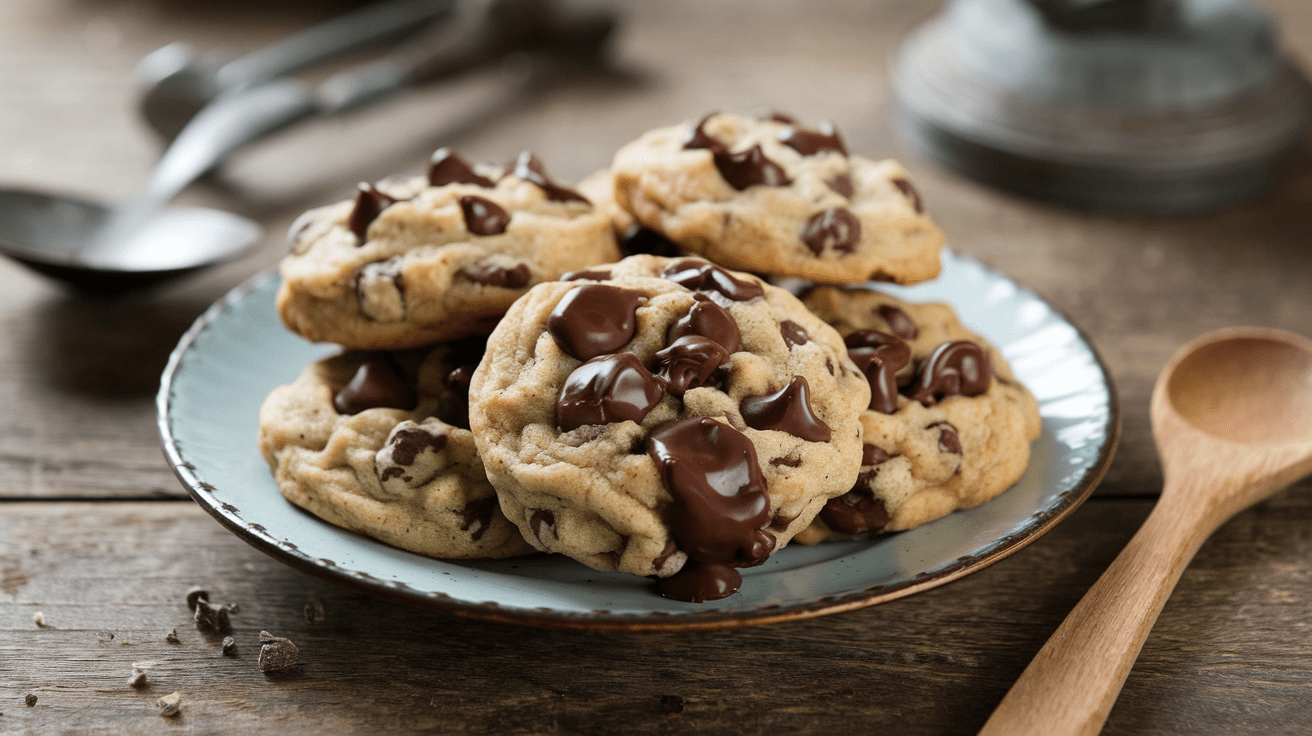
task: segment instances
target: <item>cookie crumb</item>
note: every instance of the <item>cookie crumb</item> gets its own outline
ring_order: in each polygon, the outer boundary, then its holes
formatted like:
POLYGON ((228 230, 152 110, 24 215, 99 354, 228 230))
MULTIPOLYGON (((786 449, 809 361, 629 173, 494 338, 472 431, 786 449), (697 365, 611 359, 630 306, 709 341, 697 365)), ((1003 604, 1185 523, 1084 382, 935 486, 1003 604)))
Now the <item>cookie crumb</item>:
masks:
POLYGON ((221 649, 223 656, 236 657, 236 645, 235 638, 231 636, 227 636, 222 640, 221 649))
POLYGON ((174 644, 179 644, 181 643, 177 633, 176 628, 175 628, 166 635, 165 639, 167 643, 174 644))
POLYGON ((181 694, 176 691, 167 695, 163 696, 156 701, 156 706, 161 709, 159 715, 163 717, 175 717, 180 713, 181 694))
POLYGON ((684 709, 684 701, 682 697, 677 695, 667 695, 661 695, 660 703, 662 712, 667 715, 672 715, 682 713, 684 709))
POLYGON ((259 669, 263 672, 273 672, 287 670, 298 666, 298 648, 288 639, 281 637, 275 637, 266 631, 260 631, 261 649, 258 662, 259 669))
POLYGON ((229 631, 231 627, 229 616, 230 609, 226 606, 212 606, 206 598, 197 598, 194 610, 194 621, 197 629, 204 631, 209 631, 217 633, 223 633, 229 631))
POLYGON ((316 598, 312 598, 305 604, 304 611, 304 617, 307 622, 313 624, 318 623, 323 621, 325 617, 325 611, 321 602, 316 598))
POLYGON ((43 612, 38 611, 33 613, 33 621, 36 626, 40 628, 51 628, 46 622, 43 612))
POLYGON ((146 673, 147 665, 144 663, 132 663, 132 673, 127 682, 129 687, 137 689, 143 689, 149 686, 146 673))
POLYGON ((209 595, 208 591, 200 586, 193 586, 186 592, 185 597, 189 610, 195 611, 199 600, 203 599, 208 601, 209 595))
POLYGON ((38 701, 38 697, 33 693, 28 693, 25 698, 25 703, 27 707, 34 707, 38 701))

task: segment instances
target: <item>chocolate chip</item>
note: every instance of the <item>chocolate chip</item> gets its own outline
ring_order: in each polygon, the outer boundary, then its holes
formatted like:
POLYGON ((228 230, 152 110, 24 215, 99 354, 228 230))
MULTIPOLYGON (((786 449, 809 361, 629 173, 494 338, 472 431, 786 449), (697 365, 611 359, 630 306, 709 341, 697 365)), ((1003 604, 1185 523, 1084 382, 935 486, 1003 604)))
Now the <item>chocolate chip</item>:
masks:
POLYGON ((915 323, 905 311, 892 304, 879 305, 876 311, 888 324, 890 332, 906 340, 915 340, 918 336, 918 329, 915 323))
POLYGON ((568 431, 584 425, 629 421, 640 422, 664 395, 663 387, 634 354, 621 353, 594 358, 579 366, 567 377, 556 405, 556 421, 562 431, 568 431))
POLYGON ((604 284, 591 284, 573 289, 564 296, 548 316, 547 326, 558 346, 567 354, 580 360, 587 360, 600 355, 614 352, 630 341, 636 332, 636 312, 641 296, 635 292, 604 284))
POLYGON ((367 360, 359 367, 349 383, 334 396, 333 405, 339 414, 353 415, 372 408, 389 408, 411 410, 416 407, 417 399, 414 389, 406 384, 386 360, 374 358, 367 360))
POLYGON ((988 356, 979 345, 968 341, 953 341, 938 346, 922 365, 909 398, 931 407, 944 398, 951 396, 974 396, 984 393, 990 386, 991 372, 988 356))
POLYGON ((865 443, 862 449, 862 466, 873 466, 881 464, 891 458, 890 455, 877 445, 865 443))
POLYGON ((809 385, 803 376, 795 376, 782 389, 770 395, 744 398, 740 405, 740 411, 747 425, 757 430, 776 430, 788 433, 810 442, 828 442, 831 438, 830 428, 815 415, 809 400, 809 385))
POLYGON ((231 636, 225 636, 221 643, 221 652, 222 656, 233 657, 237 656, 237 648, 235 638, 231 636))
POLYGON ((747 301, 764 295, 764 290, 758 282, 743 280, 736 277, 729 271, 705 261, 690 259, 685 259, 666 266, 662 271, 662 277, 694 291, 715 292, 733 301, 747 301))
POLYGON ((755 185, 774 186, 787 186, 791 181, 784 169, 767 157, 758 143, 749 149, 735 153, 731 153, 719 150, 713 151, 714 162, 717 169, 726 182, 739 191, 755 185))
POLYGON ((498 204, 487 199, 472 195, 466 195, 459 198, 459 202, 467 230, 474 235, 487 236, 503 233, 506 229, 511 219, 511 215, 498 204))
POLYGON ((387 443, 392 461, 397 466, 405 467, 412 466, 421 453, 425 451, 440 452, 446 447, 449 441, 449 437, 445 432, 438 433, 419 428, 418 424, 412 428, 397 429, 387 443))
POLYGON ((790 320, 786 320, 780 323, 780 332, 790 351, 792 347, 805 344, 810 340, 806 330, 796 323, 790 320))
POLYGON ((387 491, 402 495, 410 488, 416 488, 430 482, 446 464, 440 455, 449 442, 444 423, 428 422, 420 424, 407 420, 394 428, 384 444, 375 455, 375 468, 379 481, 387 491))
POLYGON ((830 208, 815 214, 808 219, 799 235, 802 242, 818 256, 827 248, 846 253, 853 251, 860 240, 862 230, 860 221, 847 208, 830 208))
POLYGON ((380 191, 375 187, 367 182, 360 182, 357 186, 357 195, 352 209, 347 221, 348 229, 357 236, 361 244, 365 241, 368 227, 384 209, 398 201, 397 199, 380 191))
POLYGON ((916 213, 924 213, 923 202, 918 192, 908 180, 900 178, 892 179, 892 183, 910 200, 916 213))
POLYGON ((530 182, 541 188, 549 200, 554 201, 566 202, 573 201, 591 204, 588 199, 573 189, 559 185, 550 178, 541 162, 531 153, 523 150, 517 158, 511 168, 511 173, 515 176, 530 182))
POLYGON ((725 151, 725 145, 705 132, 705 124, 719 112, 712 112, 703 117, 685 137, 682 148, 686 150, 697 149, 709 149, 713 151, 725 151))
POLYGON ((470 164, 448 147, 443 147, 434 152, 431 156, 427 174, 430 185, 436 187, 454 183, 470 184, 491 189, 496 184, 492 180, 477 173, 470 164))
POLYGON ((261 644, 258 666, 262 672, 275 672, 288 670, 298 666, 298 648, 288 639, 281 637, 274 637, 266 631, 261 631, 259 635, 261 644))
POLYGON ((963 451, 959 435, 955 427, 951 423, 944 421, 929 424, 925 429, 931 429, 938 428, 940 432, 938 446, 942 452, 961 455, 963 451))
POLYGON ((620 247, 624 255, 646 254, 664 257, 676 257, 681 254, 679 245, 657 231, 647 228, 635 223, 628 228, 620 237, 620 247))
POLYGON ((483 285, 503 288, 516 289, 524 288, 529 282, 531 273, 527 264, 521 263, 509 269, 495 264, 484 262, 479 262, 463 268, 460 272, 464 277, 473 282, 483 285))
POLYGON ((460 529, 470 533, 472 541, 478 542, 491 525, 494 513, 499 507, 496 496, 495 495, 469 501, 459 512, 462 518, 460 529))
POLYGON ((825 182, 828 187, 835 192, 846 198, 851 199, 854 194, 854 186, 851 178, 849 174, 844 173, 836 176, 832 179, 825 182))
POLYGON ((775 547, 775 537, 762 529, 771 519, 770 501, 753 444, 745 435, 729 426, 709 418, 695 416, 659 424, 647 437, 647 450, 673 499, 666 512, 673 538, 692 561, 729 566, 750 566, 762 563, 775 547))
POLYGON ((229 610, 226 606, 212 606, 206 598, 198 599, 193 618, 197 630, 222 633, 231 629, 229 610))
POLYGON ((869 409, 886 414, 896 413, 898 402, 898 388, 896 374, 910 363, 911 351, 907 343, 897 336, 873 330, 857 330, 845 338, 849 356, 867 378, 871 391, 869 409))
POLYGON ((698 335, 684 335, 654 355, 655 371, 666 383, 667 392, 675 396, 683 396, 688 390, 714 384, 716 375, 727 371, 731 364, 729 352, 715 340, 698 335))
POLYGON ((741 350, 741 335, 736 323, 727 310, 712 301, 706 295, 699 293, 694 295, 694 301, 687 312, 672 324, 667 334, 667 340, 670 344, 687 335, 701 335, 721 345, 730 354, 741 350))
POLYGON ((442 392, 439 398, 439 404, 435 414, 441 421, 453 426, 468 429, 468 395, 470 382, 478 363, 465 363, 451 370, 444 379, 442 392))
POLYGON ((578 270, 565 273, 558 280, 563 281, 590 280, 593 281, 605 281, 611 279, 611 271, 600 269, 594 270, 578 270))
POLYGON ((820 519, 834 531, 845 534, 858 534, 882 530, 887 524, 890 518, 885 504, 882 500, 875 498, 868 488, 858 487, 839 497, 828 500, 821 510, 820 519))
POLYGON ((837 131, 829 120, 821 120, 816 130, 791 126, 780 132, 778 138, 780 142, 792 148, 804 156, 812 156, 820 153, 833 152, 846 156, 847 151, 837 131))
POLYGON ((28 693, 25 697, 25 703, 27 707, 34 707, 38 701, 38 696, 32 693, 28 693))

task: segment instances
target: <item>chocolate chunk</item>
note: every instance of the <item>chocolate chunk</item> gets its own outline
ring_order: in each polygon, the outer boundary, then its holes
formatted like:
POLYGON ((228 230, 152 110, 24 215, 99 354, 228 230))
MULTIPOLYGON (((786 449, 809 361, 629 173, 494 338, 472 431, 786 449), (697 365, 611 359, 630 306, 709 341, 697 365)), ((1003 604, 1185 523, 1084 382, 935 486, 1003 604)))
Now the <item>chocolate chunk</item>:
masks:
POLYGON ((845 534, 858 534, 882 530, 887 524, 890 517, 883 501, 874 497, 868 489, 858 487, 841 496, 828 500, 820 512, 820 519, 834 531, 845 534))
POLYGON ((474 235, 487 236, 503 233, 506 229, 511 219, 511 215, 504 209, 496 203, 484 198, 472 195, 461 196, 459 202, 468 231, 474 235))
POLYGON ((898 389, 896 374, 910 363, 911 351, 907 343, 897 336, 873 330, 857 330, 845 338, 849 356, 866 377, 871 389, 871 399, 868 409, 891 415, 897 411, 898 389))
POLYGON ((237 653, 237 650, 235 638, 231 636, 225 636, 221 643, 221 652, 222 656, 235 657, 237 653))
POLYGON ((437 187, 453 183, 471 184, 487 188, 495 187, 495 182, 488 178, 477 174, 471 165, 449 148, 443 147, 434 152, 430 160, 427 174, 430 185, 437 187))
POLYGON ((791 126, 780 132, 778 138, 780 142, 792 148, 805 157, 827 152, 836 152, 846 157, 847 151, 838 133, 831 122, 822 119, 815 130, 791 126))
POLYGON ((929 429, 938 428, 940 432, 938 446, 941 451, 948 453, 961 455, 963 451, 959 435, 954 425, 945 421, 941 421, 930 424, 925 428, 929 429))
POLYGON ((688 259, 675 262, 665 267, 662 272, 662 277, 695 291, 714 292, 734 301, 747 301, 764 295, 764 291, 760 283, 739 279, 725 269, 705 261, 688 259))
POLYGON ((660 383, 633 353, 621 353, 594 358, 582 364, 568 376, 556 404, 557 424, 563 432, 585 425, 630 421, 640 422, 663 397, 665 392, 660 383))
POLYGON ((703 117, 685 137, 682 149, 688 150, 695 149, 709 149, 713 152, 726 150, 724 144, 711 136, 704 129, 707 122, 719 112, 712 112, 703 117))
POLYGON ((913 389, 909 395, 911 399, 919 401, 925 406, 932 406, 944 398, 951 396, 974 396, 984 393, 990 386, 991 370, 987 353, 977 344, 967 341, 955 341, 939 345, 923 363, 913 389))
POLYGON ((831 438, 830 428, 815 415, 809 400, 809 385, 804 377, 795 375, 785 387, 770 395, 744 398, 740 405, 740 411, 747 425, 757 430, 779 430, 811 442, 828 442, 831 438))
POLYGON ((671 326, 667 334, 667 340, 670 344, 687 335, 700 335, 716 342, 731 354, 741 349, 741 335, 736 323, 727 310, 715 303, 706 295, 698 293, 694 295, 694 302, 686 313, 671 326))
POLYGON ((735 153, 719 150, 713 151, 714 162, 717 169, 726 182, 739 191, 755 185, 774 186, 786 186, 792 181, 780 166, 766 157, 760 145, 758 144, 747 150, 735 153))
POLYGON ((892 179, 892 183, 912 202, 915 213, 924 213, 924 208, 922 200, 918 192, 908 180, 900 178, 892 179))
POLYGON ((443 391, 439 398, 439 404, 435 414, 440 420, 448 424, 465 429, 469 429, 468 412, 468 395, 470 382, 478 363, 465 363, 451 370, 444 379, 443 391))
POLYGON ((391 408, 409 410, 415 409, 417 399, 414 388, 406 384, 386 360, 376 358, 365 361, 357 370, 350 382, 334 396, 333 404, 338 413, 345 415, 353 415, 372 408, 391 408))
POLYGON ((563 281, 590 280, 595 281, 605 281, 611 279, 611 271, 602 269, 594 270, 578 270, 565 273, 558 280, 563 281))
POLYGON ((200 630, 222 633, 231 629, 229 610, 227 606, 212 606, 207 599, 201 598, 197 602, 193 618, 196 628, 200 630))
POLYGON ((367 182, 360 182, 357 186, 358 191, 354 204, 347 221, 348 228, 355 234, 362 244, 366 239, 367 230, 369 226, 385 208, 397 202, 398 200, 380 191, 375 187, 367 182))
POLYGON ((427 450, 439 454, 449 442, 449 436, 444 432, 431 432, 426 429, 416 426, 401 428, 395 431, 387 442, 391 463, 380 476, 381 481, 404 474, 405 469, 413 465, 420 454, 427 450))
POLYGON ((815 214, 808 219, 799 235, 802 242, 818 256, 827 248, 844 253, 853 252, 861 237, 861 223, 847 208, 830 208, 815 214))
POLYGON ((805 329, 796 323, 790 320, 786 320, 780 323, 780 331, 783 338, 790 350, 794 346, 806 344, 810 339, 805 329))
POLYGON ((27 707, 33 707, 37 704, 38 700, 38 696, 32 693, 28 693, 25 697, 25 703, 27 707))
POLYGON ((877 445, 867 443, 863 444, 862 461, 862 466, 873 466, 881 464, 891 458, 889 454, 877 445))
POLYGON ((673 576, 658 580, 657 588, 661 595, 671 599, 697 603, 724 598, 738 591, 742 582, 741 574, 731 565, 719 563, 704 563, 689 561, 682 569, 673 576))
POLYGON ((826 181, 826 185, 835 192, 846 198, 851 199, 854 193, 854 186, 851 178, 849 174, 844 173, 826 181))
POLYGON ((527 151, 522 151, 510 169, 513 175, 530 182, 541 188, 549 200, 554 201, 566 202, 573 201, 591 204, 588 199, 573 189, 559 185, 550 178, 541 162, 531 153, 527 151))
POLYGON ((646 254, 664 257, 676 257, 681 254, 679 245, 657 231, 647 228, 635 223, 626 229, 620 239, 620 246, 624 255, 646 254))
POLYGON ((263 672, 274 672, 288 670, 298 666, 298 648, 288 639, 281 637, 275 637, 265 631, 259 633, 261 648, 258 661, 258 667, 263 672))
POLYGON ((490 526, 495 511, 499 508, 496 495, 486 497, 468 502, 459 512, 462 519, 460 529, 470 533, 472 541, 478 542, 490 526))
MULTIPOLYGON (((753 444, 745 435, 729 426, 706 417, 690 417, 663 423, 652 430, 647 439, 647 452, 654 462, 673 501, 667 509, 667 517, 675 543, 693 561, 712 566, 750 566, 762 563, 774 549, 775 537, 763 529, 771 518, 770 501, 753 444)), ((728 577, 721 570, 704 573, 728 577)))
POLYGON ((717 342, 709 338, 697 335, 684 335, 654 355, 656 373, 666 382, 666 391, 672 395, 681 397, 690 389, 714 384, 716 375, 728 370, 731 364, 729 352, 717 342))
POLYGON ((460 273, 466 278, 478 284, 503 288, 516 289, 524 288, 529 282, 531 273, 527 264, 521 263, 509 269, 495 264, 484 262, 479 262, 463 268, 460 273))
POLYGON ((876 311, 888 324, 890 332, 906 340, 915 340, 918 336, 918 329, 915 323, 906 312, 896 306, 889 304, 879 305, 876 311))
POLYGON ((587 360, 597 356, 616 351, 631 340, 636 331, 636 310, 642 297, 635 292, 604 284, 583 285, 570 291, 559 302, 548 317, 547 326, 559 347, 567 354, 580 360, 587 360))

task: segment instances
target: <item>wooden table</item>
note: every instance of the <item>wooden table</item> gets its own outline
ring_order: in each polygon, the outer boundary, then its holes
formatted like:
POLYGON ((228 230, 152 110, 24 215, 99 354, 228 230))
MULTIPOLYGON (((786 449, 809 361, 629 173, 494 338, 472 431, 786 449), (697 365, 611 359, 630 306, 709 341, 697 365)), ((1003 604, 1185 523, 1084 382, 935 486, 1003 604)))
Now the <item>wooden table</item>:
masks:
MULTIPOLYGON (((1034 653, 1146 517, 1161 479, 1149 433, 1147 401, 1156 372, 1177 346, 1208 328, 1253 323, 1312 333, 1312 165, 1300 158, 1274 192, 1217 214, 1169 218, 1092 215, 1015 199, 945 172, 899 148, 888 121, 887 61, 898 37, 937 8, 935 0, 780 2, 631 3, 614 73, 544 90, 489 89, 486 78, 405 97, 348 119, 317 123, 254 148, 184 198, 251 214, 273 233, 262 252, 147 298, 108 302, 77 297, 5 260, 0 265, 0 733, 251 732, 289 734, 408 732, 505 733, 851 733, 968 734, 977 730, 1034 653), (852 150, 904 159, 951 243, 1032 287, 1086 330, 1113 371, 1124 411, 1119 454, 1096 495, 1053 532, 1011 558, 950 585, 872 608, 805 621, 718 632, 601 634, 539 630, 465 620, 377 600, 293 571, 245 545, 192 503, 160 457, 153 397, 166 356, 191 319, 230 286, 279 259, 282 231, 301 209, 345 196, 355 181, 418 168, 435 146, 449 143, 477 158, 500 160, 530 147, 564 180, 607 165, 611 151, 643 130, 713 110, 778 109, 837 121, 852 150), (235 659, 191 625, 182 594, 193 584, 205 584, 220 602, 237 602, 235 659), (291 676, 267 677, 255 667, 261 628, 298 643, 304 665, 291 676), (161 719, 154 700, 176 690, 184 697, 179 718, 161 719), (153 661, 144 691, 127 687, 132 662, 153 661), (320 601, 326 616, 311 624, 303 613, 308 600, 320 601)), ((1312 486, 1307 480, 1228 523, 1204 546, 1160 618, 1106 726, 1106 733, 1305 733, 1312 711, 1312 486)), ((0 180, 109 197, 125 195, 143 180, 158 148, 134 114, 131 70, 142 54, 175 39, 239 52, 340 10, 346 3, 10 0, 0 5, 0 180)), ((1297 0, 1268 0, 1295 57, 1312 58, 1312 9, 1297 0)))

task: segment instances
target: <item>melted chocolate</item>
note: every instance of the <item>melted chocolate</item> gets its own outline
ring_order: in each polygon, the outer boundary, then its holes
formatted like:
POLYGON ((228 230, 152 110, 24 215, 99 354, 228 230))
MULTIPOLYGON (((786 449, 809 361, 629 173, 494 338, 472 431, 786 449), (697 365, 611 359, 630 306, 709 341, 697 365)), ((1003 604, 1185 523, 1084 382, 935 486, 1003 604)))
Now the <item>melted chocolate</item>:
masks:
POLYGON ((688 259, 675 262, 665 267, 662 272, 662 277, 695 291, 714 292, 734 301, 747 301, 765 295, 762 286, 756 282, 739 279, 727 270, 705 261, 688 259))
POLYGON ((499 508, 496 496, 494 495, 468 502, 459 512, 462 518, 460 530, 470 532, 472 540, 476 542, 480 539, 490 526, 493 518, 494 511, 499 508))
POLYGON ((709 149, 713 152, 725 150, 725 145, 705 132, 704 125, 719 112, 712 112, 703 117, 684 138, 683 149, 687 150, 694 149, 709 149))
POLYGON ((891 415, 897 411, 898 389, 896 373, 910 363, 911 351, 907 343, 897 336, 873 330, 857 330, 845 338, 849 356, 866 377, 871 388, 871 399, 868 409, 891 415))
POLYGON ((472 166, 450 148, 444 147, 434 152, 431 158, 427 173, 427 177, 431 186, 442 186, 453 183, 471 184, 487 188, 495 187, 495 182, 476 173, 472 166))
POLYGON ((598 270, 578 270, 565 273, 557 280, 564 281, 588 280, 595 281, 605 281, 611 279, 611 272, 608 270, 596 269, 598 270))
POLYGON ((783 338, 790 350, 794 346, 806 344, 810 339, 805 329, 796 323, 790 320, 786 320, 780 323, 780 331, 783 338))
MULTIPOLYGON (((394 465, 407 467, 413 464, 420 454, 425 450, 431 449, 435 453, 441 452, 446 446, 449 438, 444 432, 436 434, 425 429, 414 427, 410 427, 396 431, 389 443, 392 447, 392 461, 394 465)), ((401 467, 389 467, 388 471, 400 471, 401 467)))
POLYGON ((510 269, 486 262, 480 262, 463 268, 460 273, 466 278, 475 283, 490 286, 514 289, 521 289, 529 283, 531 273, 527 264, 520 263, 510 269))
POLYGON ((844 173, 837 176, 830 180, 826 181, 827 186, 837 193, 846 198, 851 199, 854 193, 854 186, 851 178, 849 174, 844 173))
POLYGON ((689 389, 711 385, 716 382, 716 377, 728 369, 731 363, 728 351, 716 341, 699 335, 686 335, 677 339, 671 344, 654 355, 656 372, 666 383, 666 390, 673 396, 683 396, 689 389))
POLYGON ((779 141, 793 149, 804 156, 810 156, 822 153, 833 152, 846 156, 847 151, 837 131, 829 121, 820 121, 816 130, 812 130, 793 126, 781 131, 778 137, 779 141))
POLYGON ((863 444, 862 453, 862 466, 868 466, 880 465, 892 457, 878 445, 868 444, 863 444))
POLYGON ((619 353, 595 358, 584 363, 573 371, 566 380, 556 404, 557 424, 563 432, 590 424, 604 424, 629 420, 639 423, 663 397, 665 392, 660 383, 633 353, 619 353))
POLYGON ((916 213, 923 213, 924 209, 923 202, 918 192, 908 180, 899 178, 891 181, 911 202, 916 213))
POLYGON ((439 399, 439 404, 435 414, 439 419, 448 424, 466 429, 469 429, 468 412, 468 396, 470 380, 478 364, 463 364, 450 371, 444 380, 444 389, 439 399))
POLYGON ((758 144, 747 150, 735 153, 713 150, 714 164, 724 180, 734 188, 741 191, 755 185, 774 186, 786 186, 792 182, 781 166, 766 157, 760 145, 758 144))
POLYGON ((461 196, 459 202, 468 231, 473 234, 483 236, 495 235, 505 232, 511 219, 511 215, 504 209, 496 203, 490 200, 472 195, 461 196))
POLYGON ((339 414, 353 415, 372 408, 390 408, 406 410, 413 410, 417 402, 415 390, 403 380, 385 359, 370 359, 363 363, 346 386, 336 393, 333 400, 334 407, 339 414))
POLYGON ((547 327, 559 347, 566 353, 580 360, 588 360, 597 356, 616 351, 631 340, 636 330, 636 312, 640 299, 639 293, 604 284, 592 284, 578 287, 567 293, 552 311, 547 320, 547 327))
POLYGON ((550 178, 541 162, 531 152, 523 151, 518 157, 511 168, 511 173, 517 177, 535 184, 544 192, 549 200, 563 202, 573 201, 591 204, 590 200, 571 188, 560 185, 550 178))
POLYGON ((984 393, 990 387, 991 371, 988 356, 979 345, 968 341, 955 341, 939 345, 923 363, 909 397, 920 402, 925 406, 932 406, 944 398, 957 395, 974 396, 984 393))
POLYGON ((808 219, 799 235, 802 242, 818 256, 827 248, 837 251, 847 253, 854 250, 861 237, 861 223, 847 208, 830 208, 815 214, 808 219))
POLYGON ((804 377, 795 375, 785 387, 770 395, 744 398, 740 405, 740 411, 746 424, 750 427, 760 430, 779 430, 811 442, 828 442, 831 438, 830 428, 815 415, 809 400, 809 385, 804 377))
POLYGON ((938 446, 941 451, 948 453, 961 455, 963 451, 959 435, 954 425, 945 421, 940 421, 927 426, 927 429, 939 428, 940 433, 938 446))
POLYGON ((357 195, 352 209, 348 217, 347 226, 363 244, 366 239, 368 227, 384 209, 398 201, 398 200, 382 192, 372 185, 366 182, 359 182, 357 195))
POLYGON ((681 253, 679 246, 657 231, 643 227, 635 223, 625 230, 620 239, 620 246, 624 255, 646 254, 664 257, 678 257, 681 253))
POLYGON ((833 531, 845 534, 858 534, 882 530, 890 518, 883 501, 874 497, 868 489, 858 487, 839 497, 830 499, 821 510, 820 517, 833 531))
POLYGON ((706 417, 691 417, 664 423, 654 428, 647 438, 647 450, 673 499, 666 511, 673 538, 691 561, 726 566, 751 566, 762 563, 774 549, 775 537, 763 529, 771 519, 770 501, 753 444, 746 436, 729 426, 706 417))
POLYGON ((888 324, 890 332, 906 340, 915 340, 918 336, 918 329, 915 323, 905 311, 891 304, 879 305, 876 311, 888 324))
POLYGON ((658 579, 657 588, 661 595, 668 598, 696 603, 724 598, 738 591, 742 582, 741 574, 730 565, 689 561, 678 573, 668 578, 658 579))
POLYGON ((667 334, 667 340, 670 344, 687 335, 700 335, 717 343, 731 354, 741 349, 741 335, 735 321, 728 311, 714 302, 706 295, 698 293, 693 296, 695 300, 688 311, 671 326, 667 334))

